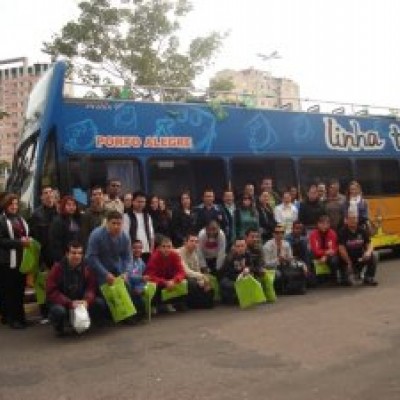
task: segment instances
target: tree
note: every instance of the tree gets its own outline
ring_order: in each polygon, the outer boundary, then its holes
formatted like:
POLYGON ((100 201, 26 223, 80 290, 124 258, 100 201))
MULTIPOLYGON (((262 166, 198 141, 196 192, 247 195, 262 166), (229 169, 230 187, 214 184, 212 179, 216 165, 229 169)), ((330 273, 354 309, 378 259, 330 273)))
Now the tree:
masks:
POLYGON ((211 79, 209 88, 211 92, 228 92, 232 91, 235 87, 234 82, 233 84, 232 78, 213 78, 215 79, 211 79))
POLYGON ((180 28, 180 22, 192 9, 189 0, 132 0, 132 6, 121 8, 111 6, 109 0, 86 0, 79 3, 80 15, 77 22, 70 21, 62 29, 60 34, 55 34, 50 42, 45 42, 43 51, 55 58, 63 55, 74 67, 74 71, 86 83, 110 83, 116 80, 123 81, 125 85, 184 87, 191 87, 195 77, 203 72, 206 67, 210 65, 213 57, 221 46, 225 35, 214 31, 207 36, 194 38, 190 43, 186 51, 182 51, 178 35, 180 28))

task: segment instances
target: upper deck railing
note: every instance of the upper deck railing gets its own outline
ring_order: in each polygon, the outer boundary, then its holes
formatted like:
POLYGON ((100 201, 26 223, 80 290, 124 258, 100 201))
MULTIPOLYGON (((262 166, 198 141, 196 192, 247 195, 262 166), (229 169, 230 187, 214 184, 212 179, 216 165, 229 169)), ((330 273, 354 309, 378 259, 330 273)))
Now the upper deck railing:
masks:
POLYGON ((200 89, 176 87, 144 86, 104 85, 97 84, 95 85, 66 81, 64 87, 64 98, 75 101, 110 101, 115 100, 160 103, 211 104, 215 106, 222 106, 226 105, 237 107, 259 109, 269 109, 316 113, 322 113, 363 117, 389 117, 400 120, 400 108, 347 102, 343 101, 330 101, 318 99, 291 97, 283 97, 271 94, 260 93, 245 93, 241 91, 215 91, 208 89, 200 89))

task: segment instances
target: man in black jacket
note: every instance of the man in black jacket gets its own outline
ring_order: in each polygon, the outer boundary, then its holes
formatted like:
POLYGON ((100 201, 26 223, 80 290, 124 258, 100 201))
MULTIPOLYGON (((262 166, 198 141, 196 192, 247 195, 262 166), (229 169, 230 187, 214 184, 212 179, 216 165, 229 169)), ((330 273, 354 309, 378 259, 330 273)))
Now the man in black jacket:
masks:
MULTIPOLYGON (((54 218, 57 214, 54 191, 51 186, 43 186, 41 193, 41 205, 36 209, 34 211, 29 222, 31 236, 39 242, 41 246, 40 261, 40 268, 43 270, 50 270, 52 263, 51 249, 49 245, 50 241, 49 234, 50 226, 54 218)), ((42 317, 42 323, 47 323, 47 308, 46 304, 40 305, 40 310, 42 317)))
POLYGON ((104 205, 104 196, 103 189, 99 186, 95 186, 90 189, 90 207, 87 209, 82 217, 81 228, 81 235, 82 241, 85 247, 88 241, 90 233, 97 227, 105 223, 107 210, 104 205))
POLYGON ((124 215, 124 231, 129 234, 131 241, 140 240, 143 245, 143 249, 142 258, 145 263, 149 260, 150 254, 153 250, 154 246, 154 232, 153 223, 149 213, 145 210, 146 202, 146 195, 142 192, 138 191, 133 193, 132 210, 124 215))
POLYGON ((298 219, 301 221, 307 231, 315 228, 320 217, 325 214, 325 207, 323 203, 319 200, 317 188, 316 184, 312 184, 309 188, 307 194, 307 199, 300 203, 298 219))
POLYGON ((52 186, 43 186, 41 193, 41 205, 37 208, 34 211, 29 222, 32 237, 38 241, 41 245, 41 262, 43 268, 50 269, 52 263, 49 245, 49 229, 52 221, 57 214, 55 203, 54 192, 52 186))

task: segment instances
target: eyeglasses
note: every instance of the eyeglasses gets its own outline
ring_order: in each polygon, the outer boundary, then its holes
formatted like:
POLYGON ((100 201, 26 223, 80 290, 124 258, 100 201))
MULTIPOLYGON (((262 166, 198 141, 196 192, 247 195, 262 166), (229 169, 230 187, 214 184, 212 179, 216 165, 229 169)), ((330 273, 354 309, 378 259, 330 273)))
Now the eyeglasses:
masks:
POLYGON ((114 183, 116 184, 112 184, 109 186, 114 187, 119 187, 122 185, 120 184, 114 183))

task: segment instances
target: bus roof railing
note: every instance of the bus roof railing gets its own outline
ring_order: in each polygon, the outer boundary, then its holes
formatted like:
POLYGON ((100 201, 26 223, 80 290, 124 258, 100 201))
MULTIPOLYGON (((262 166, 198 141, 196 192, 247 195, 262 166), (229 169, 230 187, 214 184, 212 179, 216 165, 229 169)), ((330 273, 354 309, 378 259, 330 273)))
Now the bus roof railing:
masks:
POLYGON ((94 84, 66 81, 64 87, 64 98, 76 101, 78 99, 95 101, 114 100, 150 102, 154 103, 184 103, 188 104, 211 103, 216 106, 225 105, 236 107, 289 110, 302 112, 335 114, 361 116, 385 117, 400 118, 400 108, 386 106, 372 105, 348 102, 296 97, 283 97, 262 92, 256 93, 248 93, 241 91, 217 91, 209 89, 197 89, 189 87, 141 86, 134 85, 94 84))

